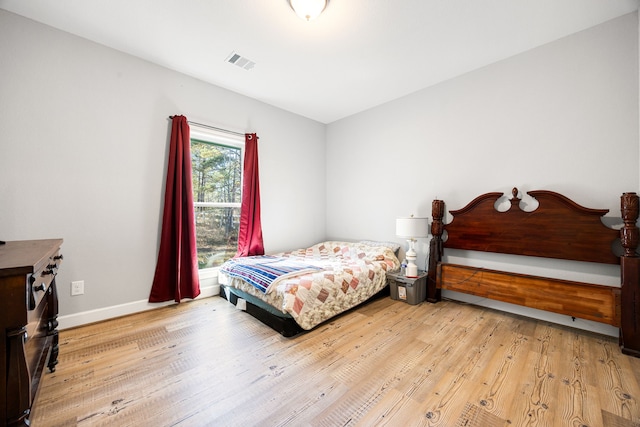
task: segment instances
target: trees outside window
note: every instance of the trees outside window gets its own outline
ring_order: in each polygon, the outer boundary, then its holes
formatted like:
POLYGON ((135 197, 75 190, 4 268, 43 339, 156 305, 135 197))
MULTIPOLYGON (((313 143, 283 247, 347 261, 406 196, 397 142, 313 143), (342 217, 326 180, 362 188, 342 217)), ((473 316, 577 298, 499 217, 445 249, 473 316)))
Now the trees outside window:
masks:
POLYGON ((216 142, 221 139, 214 136, 205 138, 195 137, 192 131, 191 149, 194 209, 196 225, 198 260, 200 269, 215 268, 236 254, 237 246, 241 204, 243 141, 230 141, 226 143, 216 142))

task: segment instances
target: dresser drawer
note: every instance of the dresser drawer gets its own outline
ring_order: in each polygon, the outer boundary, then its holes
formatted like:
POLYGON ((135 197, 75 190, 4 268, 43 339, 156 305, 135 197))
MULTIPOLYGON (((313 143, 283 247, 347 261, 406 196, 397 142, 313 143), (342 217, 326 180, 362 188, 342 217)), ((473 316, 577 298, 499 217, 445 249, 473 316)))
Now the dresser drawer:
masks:
POLYGON ((31 402, 33 403, 37 386, 34 382, 39 382, 42 372, 46 365, 49 354, 52 337, 48 335, 48 321, 47 317, 48 309, 48 302, 47 298, 43 298, 38 306, 33 310, 29 311, 28 316, 27 332, 25 346, 25 353, 27 365, 31 376, 31 402))
POLYGON ((37 307, 32 310, 29 310, 27 314, 27 321, 26 330, 27 334, 26 339, 27 344, 31 339, 39 336, 43 336, 47 334, 47 322, 48 302, 46 298, 41 298, 37 307))
POLYGON ((44 270, 31 275, 29 281, 30 283, 29 290, 30 291, 27 310, 34 310, 40 303, 45 296, 55 275, 49 270, 44 270))
POLYGON ((47 293, 50 286, 56 274, 62 259, 62 257, 58 251, 49 257, 45 264, 30 276, 29 281, 28 310, 32 310, 36 308, 47 293))

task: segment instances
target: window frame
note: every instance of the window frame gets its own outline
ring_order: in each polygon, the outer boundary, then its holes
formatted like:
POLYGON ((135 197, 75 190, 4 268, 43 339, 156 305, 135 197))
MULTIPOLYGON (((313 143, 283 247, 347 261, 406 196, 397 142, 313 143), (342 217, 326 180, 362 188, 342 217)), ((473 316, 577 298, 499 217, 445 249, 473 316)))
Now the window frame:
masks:
MULTIPOLYGON (((242 200, 242 184, 244 181, 244 172, 245 138, 243 134, 234 134, 198 126, 190 125, 190 139, 189 143, 191 148, 192 139, 200 142, 209 143, 216 145, 240 149, 240 177, 241 181, 240 196, 240 200, 242 200)), ((221 202, 198 202, 194 200, 193 203, 194 212, 196 207, 234 207, 241 208, 241 201, 237 203, 221 202)), ((201 269, 198 269, 199 275, 201 279, 217 276, 220 266, 201 269)))

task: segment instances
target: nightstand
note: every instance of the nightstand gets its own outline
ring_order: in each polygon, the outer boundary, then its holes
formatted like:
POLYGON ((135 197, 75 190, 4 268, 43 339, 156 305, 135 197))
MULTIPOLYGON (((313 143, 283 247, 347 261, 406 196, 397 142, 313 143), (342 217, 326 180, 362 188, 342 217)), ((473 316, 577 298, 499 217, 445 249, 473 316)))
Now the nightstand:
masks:
POLYGON ((426 296, 427 275, 427 271, 418 271, 418 277, 412 278, 404 276, 400 272, 394 273, 388 272, 386 275, 390 288, 390 295, 392 299, 404 301, 412 305, 418 304, 425 300, 426 296))

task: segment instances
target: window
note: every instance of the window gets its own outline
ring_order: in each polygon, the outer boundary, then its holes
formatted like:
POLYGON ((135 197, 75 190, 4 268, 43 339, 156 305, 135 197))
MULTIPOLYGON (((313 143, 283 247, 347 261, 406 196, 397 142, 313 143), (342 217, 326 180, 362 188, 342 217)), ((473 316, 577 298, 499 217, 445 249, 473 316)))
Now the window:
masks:
POLYGON ((191 150, 193 193, 197 248, 199 269, 215 268, 236 254, 237 248, 241 203, 242 167, 244 139, 207 131, 191 130, 191 150))

